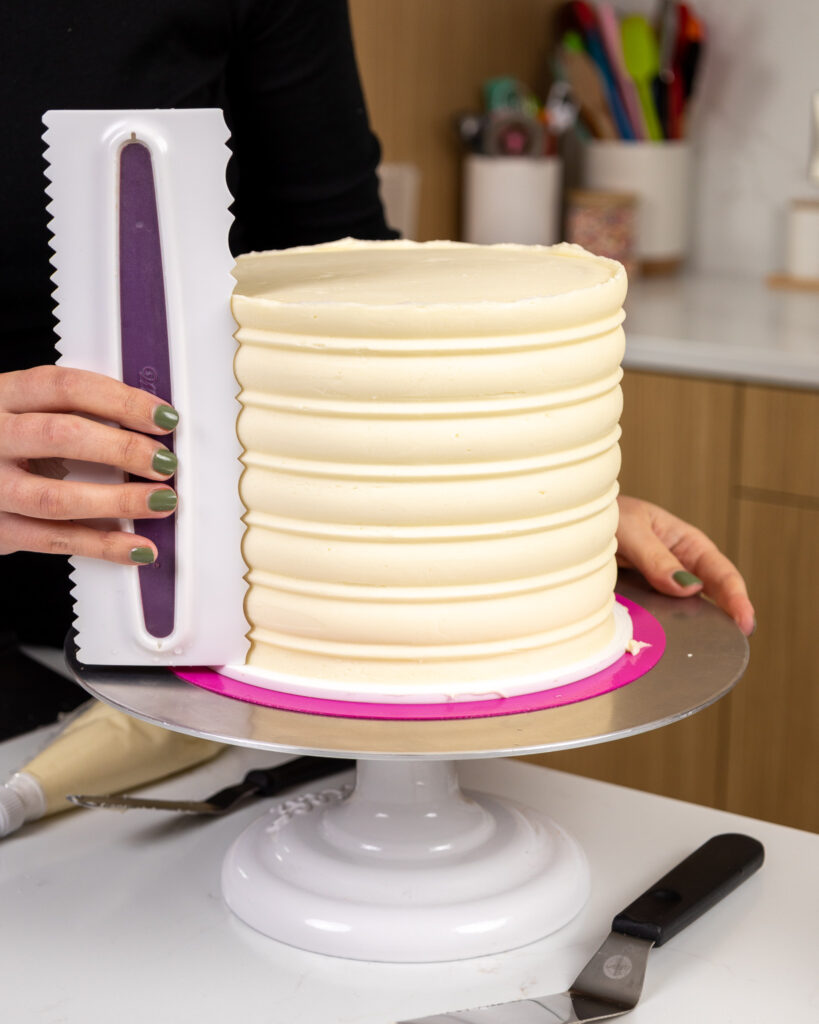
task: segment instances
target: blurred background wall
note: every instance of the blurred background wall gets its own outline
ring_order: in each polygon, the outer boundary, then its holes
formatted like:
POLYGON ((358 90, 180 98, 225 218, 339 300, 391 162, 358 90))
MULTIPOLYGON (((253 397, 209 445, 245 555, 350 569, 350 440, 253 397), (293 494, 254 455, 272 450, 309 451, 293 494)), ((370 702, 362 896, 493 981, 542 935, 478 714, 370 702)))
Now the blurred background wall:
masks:
MULTIPOLYGON (((790 198, 812 195, 806 177, 810 135, 810 95, 819 88, 819 1, 807 0, 700 0, 694 5, 708 28, 708 40, 692 119, 695 150, 693 247, 690 264, 696 270, 762 275, 781 267, 785 206, 790 198)), ((461 110, 479 107, 481 82, 497 74, 515 75, 541 94, 548 78, 554 14, 560 5, 553 0, 350 0, 359 60, 372 122, 383 143, 385 161, 415 162, 422 175, 418 238, 457 238, 461 149, 454 133, 453 116, 461 110)), ((614 4, 619 10, 652 15, 658 5, 647 0, 614 4)))

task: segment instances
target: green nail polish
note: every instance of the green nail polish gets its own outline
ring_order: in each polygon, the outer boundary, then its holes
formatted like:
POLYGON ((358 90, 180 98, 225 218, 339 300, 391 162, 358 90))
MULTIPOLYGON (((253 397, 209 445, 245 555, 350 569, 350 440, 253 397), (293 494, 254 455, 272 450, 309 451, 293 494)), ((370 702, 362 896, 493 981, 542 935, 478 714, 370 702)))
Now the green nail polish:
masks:
POLYGON ((150 510, 156 512, 164 512, 174 510, 177 504, 177 496, 172 490, 166 489, 153 491, 148 498, 147 505, 150 510))
POLYGON ((171 430, 175 428, 179 421, 179 414, 172 406, 166 405, 161 405, 156 407, 153 413, 153 422, 162 429, 171 430))
POLYGON ((171 475, 176 471, 178 463, 177 456, 169 450, 164 448, 159 448, 155 453, 152 460, 152 467, 154 471, 166 475, 171 475))
POLYGON ((702 580, 695 575, 685 570, 679 570, 672 574, 673 579, 680 587, 687 587, 694 584, 702 584, 702 580))
POLYGON ((130 550, 131 561, 138 564, 149 564, 155 561, 154 551, 149 547, 136 547, 130 550))

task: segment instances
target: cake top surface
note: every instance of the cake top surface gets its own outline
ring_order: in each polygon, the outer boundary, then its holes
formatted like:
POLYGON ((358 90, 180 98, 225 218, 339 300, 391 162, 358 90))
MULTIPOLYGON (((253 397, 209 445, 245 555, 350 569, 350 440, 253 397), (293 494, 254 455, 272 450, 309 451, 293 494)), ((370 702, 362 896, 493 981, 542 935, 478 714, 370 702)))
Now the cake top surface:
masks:
POLYGON ((405 241, 371 242, 345 239, 332 243, 244 255, 237 258, 235 295, 263 303, 295 305, 442 306, 536 301, 580 293, 614 282, 625 284, 625 272, 618 262, 592 255, 579 246, 566 244, 551 246, 496 245, 483 246, 443 241, 420 243, 405 241))

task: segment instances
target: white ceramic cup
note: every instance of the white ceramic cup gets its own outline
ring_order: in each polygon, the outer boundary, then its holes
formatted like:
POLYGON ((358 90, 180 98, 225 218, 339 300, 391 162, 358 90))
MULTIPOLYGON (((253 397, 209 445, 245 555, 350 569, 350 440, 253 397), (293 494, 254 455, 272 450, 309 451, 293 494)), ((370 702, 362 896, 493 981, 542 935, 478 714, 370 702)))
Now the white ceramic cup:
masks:
POLYGON ((785 267, 788 275, 793 278, 804 280, 819 280, 819 200, 792 200, 788 211, 785 267))
POLYGON ((562 176, 562 165, 559 157, 494 156, 471 154, 465 158, 463 172, 462 235, 463 241, 480 244, 509 243, 550 245, 560 240, 560 207, 562 176))
POLYGON ((636 242, 636 258, 643 264, 681 261, 687 253, 690 235, 691 191, 691 155, 688 143, 683 141, 648 142, 591 140, 584 146, 583 169, 583 185, 588 188, 633 193, 638 199, 636 242))
POLYGON ((380 185, 380 191, 387 224, 400 232, 402 239, 416 239, 418 235, 418 223, 421 174, 417 165, 410 163, 381 163, 377 169, 380 185))

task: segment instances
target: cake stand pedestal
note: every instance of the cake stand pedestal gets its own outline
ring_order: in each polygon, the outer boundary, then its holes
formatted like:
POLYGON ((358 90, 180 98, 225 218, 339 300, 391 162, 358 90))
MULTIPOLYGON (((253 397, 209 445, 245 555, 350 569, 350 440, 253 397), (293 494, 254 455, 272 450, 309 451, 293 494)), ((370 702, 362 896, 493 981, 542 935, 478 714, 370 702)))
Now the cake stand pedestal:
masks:
POLYGON ((617 590, 659 619, 667 638, 663 659, 645 677, 602 696, 548 710, 487 718, 405 721, 345 718, 278 710, 240 702, 188 684, 166 669, 93 667, 77 664, 69 641, 68 662, 78 680, 90 693, 123 711, 168 728, 229 743, 284 752, 357 758, 357 782, 295 797, 278 804, 237 838, 223 863, 223 892, 230 908, 253 928, 287 944, 320 953, 367 961, 432 962, 481 956, 516 948, 556 931, 580 911, 589 892, 589 875, 583 850, 560 826, 539 811, 491 795, 459 789, 455 761, 528 754, 588 745, 632 735, 677 721, 713 703, 731 689, 747 666, 748 643, 729 618, 703 598, 673 599, 655 593, 633 574, 622 574, 617 590))

